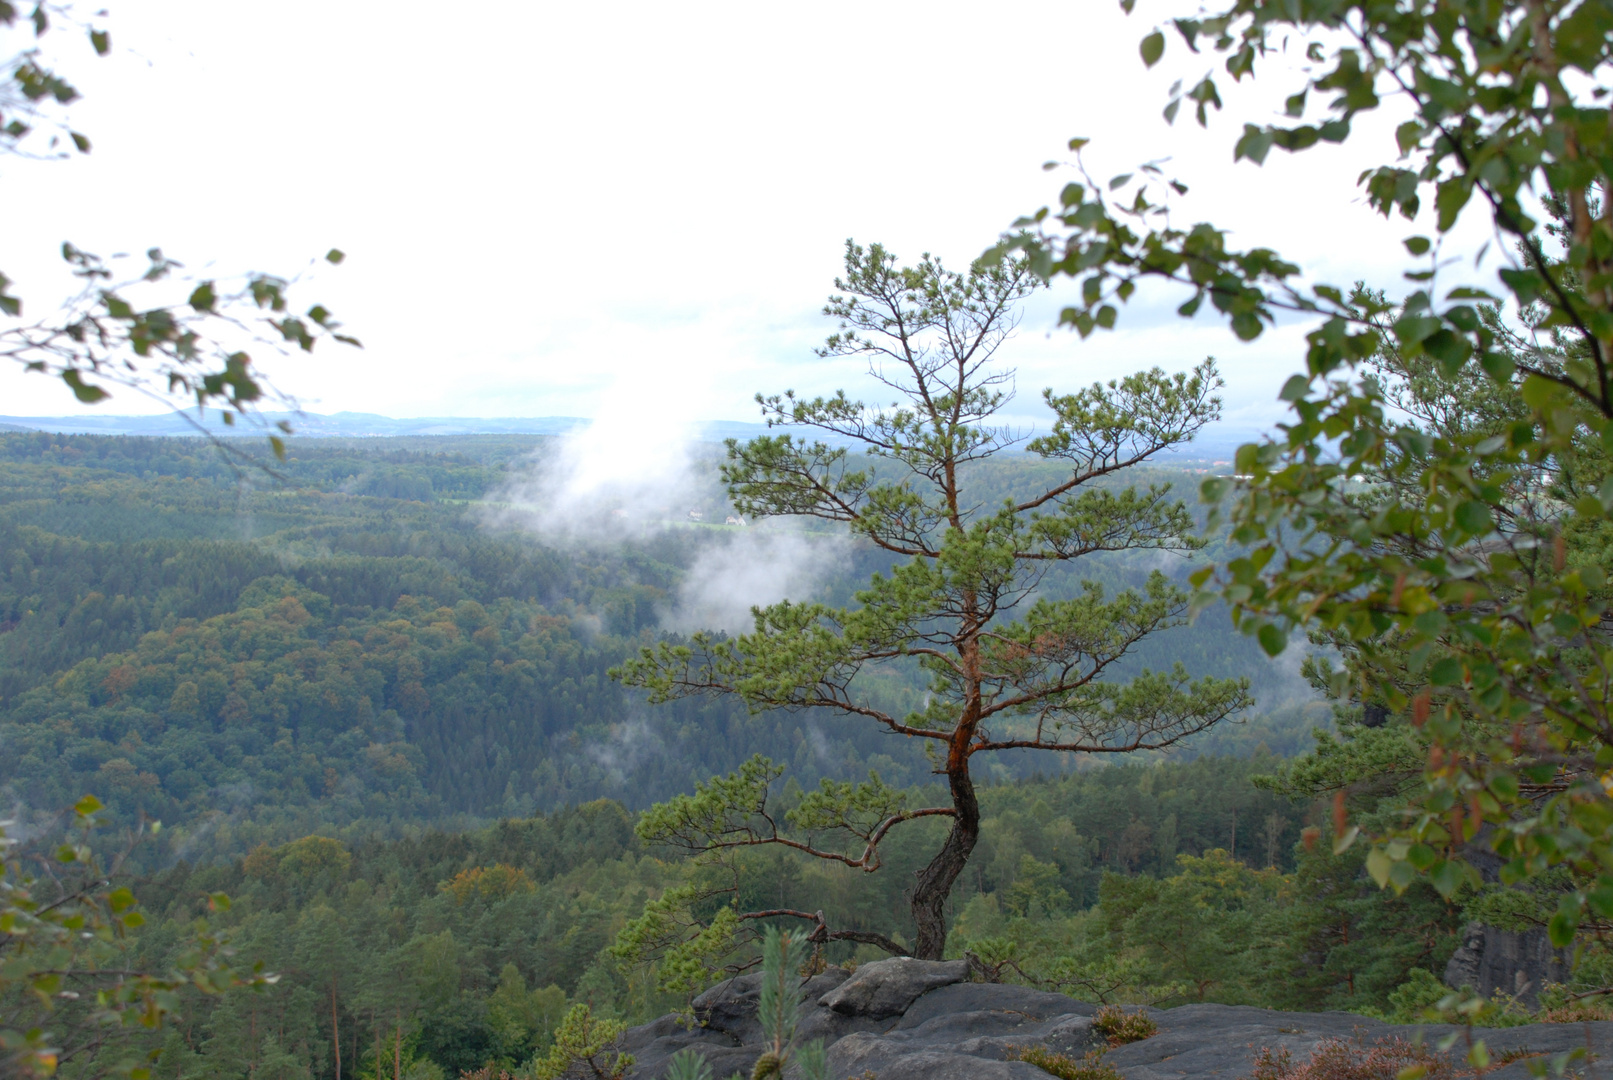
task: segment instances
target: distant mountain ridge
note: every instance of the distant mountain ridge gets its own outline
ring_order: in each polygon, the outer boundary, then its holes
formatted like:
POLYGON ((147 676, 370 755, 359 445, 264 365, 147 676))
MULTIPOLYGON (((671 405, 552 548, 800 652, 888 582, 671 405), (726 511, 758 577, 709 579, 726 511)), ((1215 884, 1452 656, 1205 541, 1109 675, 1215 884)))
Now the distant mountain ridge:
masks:
MULTIPOLYGON (((429 417, 397 419, 376 414, 345 412, 324 415, 312 413, 266 412, 262 416, 268 423, 289 422, 297 434, 306 437, 385 437, 433 435, 520 434, 561 435, 589 423, 588 419, 573 417, 501 418, 429 417)), ((133 416, 101 415, 42 417, 0 416, 0 429, 47 431, 71 434, 162 436, 196 436, 199 427, 219 435, 260 436, 262 430, 256 425, 225 426, 219 412, 211 412, 202 417, 176 412, 162 415, 133 416)))
MULTIPOLYGON (((289 422, 299 438, 363 438, 485 435, 565 435, 592 422, 581 417, 436 417, 394 418, 376 414, 343 411, 332 414, 269 412, 261 414, 267 423, 289 422)), ((254 424, 226 426, 216 410, 200 418, 184 413, 140 416, 94 415, 44 417, 0 416, 0 432, 41 431, 66 434, 161 437, 194 437, 204 430, 215 435, 262 437, 264 429, 254 424)), ((1214 424, 1188 446, 1169 456, 1185 461, 1230 460, 1238 445, 1259 438, 1258 429, 1214 424)), ((714 421, 695 425, 696 436, 702 441, 719 442, 728 438, 750 439, 769 432, 765 424, 730 421, 714 421)), ((832 445, 850 445, 850 441, 816 435, 832 445)))

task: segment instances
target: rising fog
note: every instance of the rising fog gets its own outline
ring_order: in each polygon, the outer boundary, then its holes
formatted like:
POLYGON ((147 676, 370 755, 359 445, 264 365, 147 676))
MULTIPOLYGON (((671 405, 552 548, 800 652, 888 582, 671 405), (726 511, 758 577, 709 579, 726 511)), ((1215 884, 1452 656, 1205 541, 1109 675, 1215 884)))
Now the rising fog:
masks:
POLYGON ((687 633, 699 630, 744 631, 754 625, 750 609, 788 599, 811 600, 851 549, 845 534, 808 532, 789 520, 768 519, 723 526, 736 516, 722 490, 715 468, 715 446, 701 442, 696 427, 664 417, 649 401, 637 407, 620 407, 548 445, 524 467, 514 468, 506 485, 490 496, 497 521, 518 526, 553 546, 583 548, 640 540, 671 529, 700 530, 698 550, 660 619, 664 629, 687 633))

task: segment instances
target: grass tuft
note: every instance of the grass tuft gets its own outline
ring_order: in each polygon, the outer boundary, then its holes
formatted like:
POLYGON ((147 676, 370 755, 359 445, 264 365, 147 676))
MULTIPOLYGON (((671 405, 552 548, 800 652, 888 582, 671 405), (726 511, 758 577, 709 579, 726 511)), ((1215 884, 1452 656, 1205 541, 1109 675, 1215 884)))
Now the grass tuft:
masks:
POLYGON ((1158 1032, 1157 1024, 1142 1011, 1128 1012, 1116 1005, 1105 1005, 1098 1010, 1092 1022, 1093 1029, 1103 1035, 1112 1048, 1147 1039, 1158 1032))
POLYGON ((1122 1080, 1121 1075, 1115 1068, 1103 1061, 1101 1052, 1089 1052, 1080 1060, 1069 1055, 1055 1052, 1044 1046, 1027 1046, 1016 1048, 1009 1053, 1008 1060, 1025 1061, 1062 1080, 1122 1080))
POLYGON ((1402 1076, 1415 1076, 1422 1080, 1453 1080, 1458 1071, 1451 1060, 1422 1044, 1409 1042, 1396 1036, 1386 1036, 1369 1043, 1359 1040, 1328 1039, 1318 1044, 1306 1061, 1295 1064, 1288 1049, 1263 1047, 1257 1055, 1249 1080, 1395 1080, 1402 1076))

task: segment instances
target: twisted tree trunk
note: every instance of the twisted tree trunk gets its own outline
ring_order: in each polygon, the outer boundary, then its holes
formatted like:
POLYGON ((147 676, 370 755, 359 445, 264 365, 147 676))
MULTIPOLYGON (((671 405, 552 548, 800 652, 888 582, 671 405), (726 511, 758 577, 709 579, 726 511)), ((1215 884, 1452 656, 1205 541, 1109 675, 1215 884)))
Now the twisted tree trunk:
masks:
POLYGON ((944 908, 952 887, 964 868, 978 840, 980 816, 978 802, 969 772, 967 756, 962 756, 959 766, 948 770, 950 790, 956 815, 945 843, 928 865, 919 872, 911 900, 911 911, 916 927, 915 958, 940 961, 944 956, 947 934, 944 908))

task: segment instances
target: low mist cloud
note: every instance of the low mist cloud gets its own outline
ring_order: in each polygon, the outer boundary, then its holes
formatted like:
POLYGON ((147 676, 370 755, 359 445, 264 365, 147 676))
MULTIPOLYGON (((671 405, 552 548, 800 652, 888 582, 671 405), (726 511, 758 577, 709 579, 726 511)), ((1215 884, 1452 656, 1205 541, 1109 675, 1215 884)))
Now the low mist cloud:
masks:
POLYGON ((813 599, 820 585, 849 554, 849 540, 841 535, 810 534, 788 527, 783 523, 766 522, 745 530, 728 533, 698 556, 681 583, 674 607, 663 620, 663 625, 676 631, 715 630, 737 633, 753 628, 752 607, 773 604, 785 599, 801 601, 813 599))
POLYGON ((585 753, 605 771, 610 781, 618 785, 624 784, 648 760, 666 754, 666 748, 658 733, 642 718, 635 717, 623 722, 612 725, 606 740, 585 745, 585 753))
POLYGON ((524 471, 513 471, 510 480, 490 498, 503 505, 497 516, 550 540, 617 541, 668 526, 675 517, 685 514, 696 489, 692 467, 692 428, 644 402, 628 401, 600 418, 557 440, 524 471))
POLYGON ((806 532, 783 520, 768 520, 726 529, 704 529, 733 517, 723 498, 694 426, 679 418, 690 414, 654 387, 622 388, 601 417, 551 444, 524 469, 514 469, 508 482, 488 498, 499 506, 490 515, 498 523, 517 526, 553 544, 615 544, 648 537, 667 529, 700 527, 696 553, 662 618, 664 628, 684 632, 701 630, 744 631, 752 626, 751 608, 788 599, 810 600, 850 549, 848 538, 806 532), (691 519, 691 510, 702 513, 698 523, 691 519))

